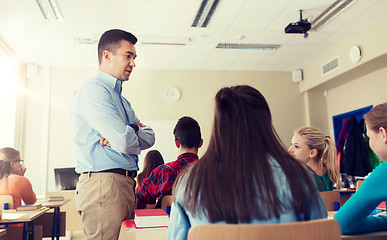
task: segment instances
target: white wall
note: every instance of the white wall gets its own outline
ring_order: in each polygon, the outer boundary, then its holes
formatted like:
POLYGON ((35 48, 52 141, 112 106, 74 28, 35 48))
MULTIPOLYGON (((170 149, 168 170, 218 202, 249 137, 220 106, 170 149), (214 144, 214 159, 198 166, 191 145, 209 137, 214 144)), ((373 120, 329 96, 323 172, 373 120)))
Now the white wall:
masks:
MULTIPOLYGON (((272 111, 274 126, 285 143, 289 143, 294 129, 304 124, 303 96, 298 93, 298 86, 291 81, 291 73, 283 72, 260 72, 206 71, 180 71, 135 69, 129 82, 124 83, 123 95, 130 101, 137 115, 145 124, 152 123, 168 123, 168 125, 185 115, 195 118, 201 126, 204 144, 198 155, 202 155, 207 147, 212 125, 215 93, 222 87, 238 84, 248 84, 260 90, 266 98, 272 111), (175 103, 167 102, 164 97, 164 91, 171 86, 179 87, 181 94, 181 99, 175 103)), ((74 90, 78 88, 82 82, 94 74, 95 68, 61 67, 51 67, 49 82, 45 81, 44 68, 40 68, 39 77, 30 81, 28 86, 30 94, 27 106, 26 122, 25 155, 28 160, 28 175, 37 193, 44 194, 46 189, 40 187, 46 178, 42 173, 45 163, 43 159, 47 156, 47 191, 54 191, 55 185, 53 172, 54 168, 75 166, 75 147, 73 141, 73 129, 69 113, 74 90), (45 117, 46 107, 41 95, 48 94, 43 92, 49 84, 49 109, 48 121, 45 117), (45 137, 41 133, 48 127, 47 152, 44 152, 45 137), (41 123, 48 122, 48 126, 41 123)), ((157 141, 170 142, 172 147, 168 153, 162 153, 166 162, 173 160, 177 154, 171 135, 167 136, 160 132, 156 132, 157 141)), ((141 159, 146 154, 142 154, 141 159)))

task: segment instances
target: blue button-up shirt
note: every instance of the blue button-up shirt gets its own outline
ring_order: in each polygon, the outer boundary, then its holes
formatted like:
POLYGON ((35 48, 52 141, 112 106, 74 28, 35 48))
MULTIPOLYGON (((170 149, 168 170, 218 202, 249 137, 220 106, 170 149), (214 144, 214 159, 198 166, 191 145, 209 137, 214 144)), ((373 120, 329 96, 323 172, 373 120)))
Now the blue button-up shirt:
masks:
POLYGON ((154 131, 149 127, 139 127, 137 134, 129 124, 133 124, 138 119, 129 102, 121 94, 122 86, 122 82, 110 75, 99 70, 95 76, 86 81, 74 94, 71 115, 75 129, 75 136, 74 140, 77 148, 76 172, 80 173, 90 171, 100 171, 108 169, 119 168, 130 170, 138 170, 138 155, 142 150, 153 146, 155 139, 154 131), (107 139, 110 143, 111 147, 100 145, 99 140, 101 136, 107 139))

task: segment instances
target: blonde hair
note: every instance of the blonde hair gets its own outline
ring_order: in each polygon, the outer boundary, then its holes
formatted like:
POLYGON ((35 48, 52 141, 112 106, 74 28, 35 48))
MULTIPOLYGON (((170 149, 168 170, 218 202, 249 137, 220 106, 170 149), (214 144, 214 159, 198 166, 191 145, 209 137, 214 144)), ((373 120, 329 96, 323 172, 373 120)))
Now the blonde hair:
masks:
POLYGON ((316 159, 318 160, 318 165, 328 172, 331 181, 336 184, 336 188, 340 188, 340 179, 338 166, 337 155, 336 147, 333 141, 329 136, 325 137, 322 132, 318 129, 314 127, 304 127, 294 131, 306 139, 306 143, 310 149, 316 149, 317 151, 316 159))
POLYGON ((12 170, 11 164, 10 163, 15 161, 18 160, 19 160, 20 154, 20 152, 13 148, 8 147, 0 149, 0 179, 2 179, 4 177, 8 177, 9 174, 11 174, 12 170))
POLYGON ((8 162, 12 162, 19 159, 17 158, 20 156, 20 152, 13 148, 8 147, 0 149, 0 160, 8 162))

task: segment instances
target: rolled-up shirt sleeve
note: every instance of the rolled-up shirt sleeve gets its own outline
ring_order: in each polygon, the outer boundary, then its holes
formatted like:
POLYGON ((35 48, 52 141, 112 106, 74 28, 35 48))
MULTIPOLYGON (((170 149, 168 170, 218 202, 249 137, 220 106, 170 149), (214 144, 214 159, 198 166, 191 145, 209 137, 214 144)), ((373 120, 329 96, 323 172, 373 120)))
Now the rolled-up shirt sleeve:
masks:
POLYGON ((100 86, 94 85, 88 85, 83 88, 78 99, 79 109, 83 116, 88 122, 92 128, 99 132, 101 136, 107 139, 110 143, 112 149, 118 152, 126 154, 140 154, 141 149, 138 137, 133 128, 128 125, 126 125, 125 120, 120 114, 117 109, 116 102, 113 101, 113 97, 108 90, 100 86))
POLYGON ((139 128, 138 133, 137 131, 138 140, 141 150, 147 149, 153 146, 155 142, 155 136, 154 132, 151 127, 146 126, 144 127, 139 128))

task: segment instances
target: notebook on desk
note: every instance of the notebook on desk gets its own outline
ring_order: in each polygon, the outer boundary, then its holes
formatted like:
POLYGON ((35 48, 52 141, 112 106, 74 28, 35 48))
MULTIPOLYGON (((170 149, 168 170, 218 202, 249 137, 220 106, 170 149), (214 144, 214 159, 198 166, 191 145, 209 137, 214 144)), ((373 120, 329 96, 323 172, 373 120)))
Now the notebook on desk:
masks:
POLYGON ((167 226, 163 226, 149 227, 137 227, 134 221, 135 220, 124 220, 124 223, 127 230, 142 229, 152 229, 152 228, 156 229, 163 228, 167 228, 167 226))

